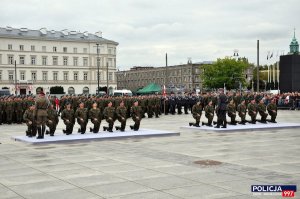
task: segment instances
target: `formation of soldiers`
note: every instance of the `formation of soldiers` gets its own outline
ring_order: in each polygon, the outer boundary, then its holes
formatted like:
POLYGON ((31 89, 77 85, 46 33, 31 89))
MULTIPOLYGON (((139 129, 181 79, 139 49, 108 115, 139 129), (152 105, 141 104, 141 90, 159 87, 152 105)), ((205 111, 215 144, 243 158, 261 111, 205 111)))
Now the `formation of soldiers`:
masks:
POLYGON ((260 122, 267 123, 267 115, 271 116, 270 122, 276 122, 277 111, 276 100, 273 96, 261 93, 257 94, 253 93, 240 93, 228 92, 225 96, 224 92, 216 93, 209 92, 198 95, 196 93, 172 94, 165 96, 159 95, 137 96, 124 96, 120 97, 88 95, 77 96, 67 95, 63 96, 59 99, 55 97, 29 96, 22 97, 16 96, 9 96, 0 98, 0 124, 5 123, 9 124, 26 122, 28 129, 25 133, 30 137, 36 136, 36 132, 41 131, 39 138, 43 138, 44 133, 53 136, 59 121, 59 115, 66 127, 64 133, 68 135, 73 132, 73 128, 76 122, 80 125, 78 132, 84 134, 89 119, 95 127, 90 128, 90 132, 97 133, 99 131, 102 120, 106 120, 109 125, 102 128, 106 131, 112 132, 115 121, 118 120, 122 126, 116 126, 116 130, 124 131, 126 126, 126 120, 131 117, 136 124, 129 127, 134 130, 138 130, 141 119, 147 115, 148 118, 157 117, 162 114, 192 114, 196 122, 189 125, 200 126, 200 121, 203 111, 207 119, 207 123, 203 122, 202 125, 212 126, 215 123, 217 128, 221 127, 226 128, 227 124, 226 115, 230 118, 229 124, 235 125, 238 123, 243 125, 247 122, 256 123, 258 114, 262 116, 260 122), (38 98, 45 98, 45 101, 38 106, 38 98), (247 113, 251 117, 251 121, 246 120, 247 113), (217 122, 213 121, 215 114, 218 118, 217 122), (237 116, 240 116, 240 122, 237 122, 237 116), (45 131, 47 125, 49 130, 45 131), (44 118, 39 121, 38 118, 44 118), (59 101, 59 107, 57 103, 59 101))
POLYGON ((276 123, 277 111, 276 99, 269 95, 265 95, 259 94, 254 95, 250 94, 242 95, 239 93, 233 93, 229 92, 226 96, 224 93, 223 89, 221 89, 219 94, 213 97, 208 97, 209 95, 202 98, 200 97, 196 104, 192 107, 192 111, 193 117, 196 121, 195 123, 191 122, 188 125, 193 126, 200 127, 200 121, 203 109, 208 122, 202 122, 202 124, 213 128, 213 124, 216 124, 215 128, 227 128, 227 124, 234 125, 240 124, 244 125, 248 122, 254 124, 258 121, 261 123, 268 123, 266 122, 276 123), (216 112, 217 118, 217 122, 213 122, 214 115, 216 112), (247 112, 250 117, 251 121, 246 120, 247 112), (227 122, 226 113, 230 119, 230 122, 227 122), (237 121, 237 114, 240 118, 240 122, 237 121), (258 115, 261 116, 260 120, 257 119, 258 115), (267 120, 269 114, 271 118, 267 120))

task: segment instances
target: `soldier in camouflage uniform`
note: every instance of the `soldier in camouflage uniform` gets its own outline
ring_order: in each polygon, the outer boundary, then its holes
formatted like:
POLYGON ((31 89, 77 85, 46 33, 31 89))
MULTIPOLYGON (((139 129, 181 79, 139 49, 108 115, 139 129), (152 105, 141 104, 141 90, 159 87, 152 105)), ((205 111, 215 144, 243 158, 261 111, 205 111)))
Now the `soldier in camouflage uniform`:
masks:
POLYGON ((63 130, 63 132, 67 135, 68 135, 72 134, 75 121, 74 115, 74 111, 71 107, 71 104, 70 103, 66 103, 66 108, 63 108, 63 110, 61 114, 61 118, 66 126, 66 130, 63 130))
POLYGON ((207 123, 203 122, 202 121, 202 125, 206 125, 207 126, 212 127, 212 123, 214 115, 214 107, 212 101, 209 101, 207 106, 205 108, 205 115, 208 120, 208 122, 207 123))
POLYGON ((46 134, 50 134, 50 136, 54 136, 55 131, 59 121, 57 111, 53 108, 56 106, 52 104, 54 103, 51 103, 47 112, 48 121, 46 123, 47 127, 48 125, 49 131, 47 129, 46 134))
POLYGON ((124 103, 124 101, 121 101, 119 106, 117 107, 116 112, 116 116, 118 120, 121 124, 121 126, 115 126, 116 130, 119 130, 123 132, 125 131, 126 124, 127 114, 127 109, 124 103))
POLYGON ((21 124, 22 122, 23 110, 21 98, 15 98, 14 103, 14 108, 15 114, 16 118, 15 116, 15 121, 17 124, 21 124))
POLYGON ((138 131, 140 126, 140 123, 142 119, 142 108, 139 106, 138 101, 135 101, 132 107, 131 108, 131 113, 133 121, 135 122, 134 125, 130 125, 130 128, 134 130, 134 131, 138 131))
POLYGON ((154 109, 155 117, 158 118, 159 118, 160 110, 160 105, 161 101, 159 97, 157 96, 155 96, 154 99, 154 109))
POLYGON ((200 124, 200 120, 202 113, 203 108, 201 103, 199 100, 192 108, 192 113, 193 117, 196 121, 196 123, 194 123, 190 122, 189 125, 189 126, 193 126, 200 127, 199 122, 200 124))
POLYGON ((10 124, 12 123, 13 112, 14 106, 14 102, 13 102, 11 97, 9 97, 6 102, 5 105, 6 121, 9 125, 10 124))
POLYGON ((217 126, 214 127, 216 128, 220 128, 221 125, 223 125, 222 128, 227 128, 226 113, 227 109, 227 105, 228 99, 226 95, 224 94, 224 90, 222 89, 220 89, 220 92, 218 100, 218 104, 216 109, 217 115, 217 126))
POLYGON ((153 96, 149 96, 148 100, 148 104, 147 111, 148 118, 152 118, 153 117, 153 113, 155 106, 155 100, 153 96))
POLYGON ((0 98, 0 124, 1 126, 3 122, 3 118, 4 106, 4 102, 3 98, 0 98))
POLYGON ((230 124, 232 125, 236 125, 237 121, 236 123, 236 106, 235 106, 233 98, 232 98, 230 102, 227 106, 228 115, 231 119, 231 120, 230 124))
POLYGON ((268 113, 266 111, 267 109, 265 103, 264 105, 264 101, 262 98, 259 102, 258 107, 257 105, 257 110, 261 117, 261 118, 260 122, 263 123, 267 123, 266 117, 267 119, 268 113))
POLYGON ((80 126, 79 130, 78 128, 78 133, 85 134, 86 130, 87 123, 88 119, 88 112, 87 108, 85 108, 84 102, 80 102, 79 107, 79 109, 78 107, 75 113, 75 117, 77 120, 77 122, 80 126))
POLYGON ((109 125, 110 126, 106 127, 104 125, 103 129, 104 131, 108 130, 108 132, 113 132, 113 127, 115 120, 115 109, 112 105, 112 101, 109 101, 107 106, 104 110, 104 117, 109 125))
POLYGON ((256 124, 257 109, 257 105, 254 98, 253 97, 251 101, 248 105, 248 113, 251 118, 251 122, 252 124, 256 124))
POLYGON ((31 137, 37 136, 36 135, 36 128, 34 112, 35 106, 34 104, 31 104, 27 110, 25 112, 23 116, 23 118, 26 123, 27 127, 26 136, 31 137))
POLYGON ((242 120, 238 123, 244 125, 246 124, 246 119, 247 107, 245 103, 245 101, 246 100, 242 99, 240 104, 238 105, 237 109, 239 116, 241 119, 242 120))
POLYGON ((276 123, 277 123, 276 120, 277 114, 277 110, 276 99, 274 99, 276 98, 272 99, 270 104, 268 104, 267 109, 268 112, 271 117, 271 121, 270 119, 269 122, 276 123))
POLYGON ((42 89, 38 97, 36 98, 35 103, 35 111, 36 123, 38 132, 38 136, 37 139, 44 139, 44 135, 46 128, 46 123, 48 119, 47 116, 47 110, 50 104, 48 99, 43 92, 43 90, 42 89))
POLYGON ((97 133, 99 132, 99 130, 102 118, 102 113, 98 107, 97 102, 94 102, 92 105, 92 107, 89 111, 89 118, 94 125, 94 127, 92 128, 90 128, 90 132, 97 133))

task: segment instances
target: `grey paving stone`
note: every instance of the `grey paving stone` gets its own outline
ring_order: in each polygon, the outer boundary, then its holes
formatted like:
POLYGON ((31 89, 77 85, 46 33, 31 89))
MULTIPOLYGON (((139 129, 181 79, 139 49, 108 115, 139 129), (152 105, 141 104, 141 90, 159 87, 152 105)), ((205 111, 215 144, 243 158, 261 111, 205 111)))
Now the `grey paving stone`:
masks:
POLYGON ((170 176, 159 177, 140 180, 138 180, 134 181, 145 186, 150 187, 157 190, 169 189, 173 188, 182 187, 200 184, 200 183, 175 176, 168 175, 170 176))
POLYGON ((67 170, 59 171, 49 172, 49 175, 53 176, 60 179, 66 179, 80 177, 86 177, 95 175, 99 175, 103 174, 102 172, 98 171, 88 168, 82 168, 84 169, 79 169, 67 170))
POLYGON ((151 192, 147 192, 132 194, 120 196, 110 198, 112 199, 178 199, 180 198, 175 196, 159 191, 149 191, 151 192))
POLYGON ((113 183, 114 184, 99 185, 87 187, 85 187, 85 189, 91 192, 106 198, 109 197, 121 196, 126 195, 137 193, 141 193, 146 192, 153 191, 153 189, 149 188, 133 182, 125 181, 127 182, 113 183))
POLYGON ((142 169, 144 170, 137 170, 133 171, 123 172, 114 173, 114 175, 119 176, 119 177, 134 181, 136 180, 152 178, 159 177, 169 176, 168 175, 164 173, 151 170, 147 169, 142 169))
POLYGON ((85 177, 81 177, 71 178, 67 179, 68 183, 69 181, 70 183, 80 187, 84 187, 98 185, 109 184, 114 183, 127 181, 125 180, 112 175, 107 174, 103 174, 101 175, 94 175, 85 177))
POLYGON ((17 194, 13 191, 6 187, 0 184, 0 199, 6 199, 16 197, 18 197, 18 194, 17 194))
POLYGON ((34 183, 50 181, 53 181, 57 179, 48 175, 42 174, 31 174, 29 175, 12 176, 4 177, 0 177, 0 183, 6 186, 21 185, 21 184, 34 183))

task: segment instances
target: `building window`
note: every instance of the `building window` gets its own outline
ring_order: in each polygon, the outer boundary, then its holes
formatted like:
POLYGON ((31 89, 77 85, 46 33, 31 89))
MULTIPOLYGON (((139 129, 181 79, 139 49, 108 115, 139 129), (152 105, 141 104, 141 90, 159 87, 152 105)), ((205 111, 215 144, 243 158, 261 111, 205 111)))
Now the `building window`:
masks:
POLYGON ((36 58, 37 57, 33 56, 31 58, 31 65, 36 65, 36 58))
POLYGON ((21 71, 23 72, 20 72, 20 80, 25 80, 25 72, 21 71))
POLYGON ((31 79, 32 81, 36 81, 37 76, 36 73, 37 72, 31 72, 31 79))
POLYGON ((77 48, 73 48, 73 53, 77 53, 77 48))
POLYGON ((73 59, 73 64, 74 66, 78 66, 78 59, 79 58, 75 57, 73 59))
POLYGON ((53 65, 58 65, 58 57, 53 57, 53 65))
POLYGON ((83 66, 88 66, 88 58, 83 58, 83 66))
POLYGON ((58 80, 58 72, 53 72, 53 80, 56 81, 58 80))
POLYGON ((111 72, 109 72, 108 80, 111 81, 113 80, 113 73, 111 72))
POLYGON ((8 44, 8 50, 12 50, 12 44, 8 44))
POLYGON ((47 72, 43 72, 42 75, 43 81, 47 81, 48 79, 48 73, 47 72))
POLYGON ((112 58, 108 58, 108 66, 111 67, 112 65, 112 58))
POLYGON ((35 51, 35 46, 33 45, 31 45, 31 51, 35 51))
POLYGON ((8 64, 12 64, 10 65, 14 64, 14 57, 11 55, 9 55, 8 58, 8 64))
POLYGON ((57 52, 57 47, 53 47, 53 52, 57 52))
POLYGON ((24 51, 24 45, 19 45, 19 47, 20 51, 24 51))
POLYGON ((19 59, 19 63, 20 65, 24 65, 25 63, 25 56, 20 56, 19 59))
POLYGON ((63 73, 64 81, 68 81, 68 72, 65 72, 63 73))
POLYGON ((87 81, 85 80, 88 80, 88 73, 86 72, 84 72, 83 79, 83 80, 87 81))
POLYGON ((66 53, 67 53, 67 47, 63 47, 63 52, 66 53))
POLYGON ((74 72, 74 81, 78 81, 78 72, 74 72))
POLYGON ((2 71, 0 71, 0 82, 2 79, 2 71))
POLYGON ((8 75, 8 79, 11 81, 15 80, 14 79, 14 72, 13 71, 9 71, 8 75))
POLYGON ((42 57, 42 65, 46 66, 47 64, 47 57, 42 57))
POLYGON ((87 48, 83 48, 83 52, 86 53, 87 53, 87 48))
POLYGON ((2 54, 0 54, 0 64, 2 64, 2 54))
POLYGON ((63 65, 66 66, 68 65, 68 57, 63 57, 63 65))
POLYGON ((42 51, 45 52, 46 52, 46 46, 42 46, 42 51))
POLYGON ((108 54, 112 54, 112 49, 108 49, 108 54))
POLYGON ((96 65, 96 66, 100 66, 101 64, 100 65, 101 61, 101 58, 97 58, 96 65))

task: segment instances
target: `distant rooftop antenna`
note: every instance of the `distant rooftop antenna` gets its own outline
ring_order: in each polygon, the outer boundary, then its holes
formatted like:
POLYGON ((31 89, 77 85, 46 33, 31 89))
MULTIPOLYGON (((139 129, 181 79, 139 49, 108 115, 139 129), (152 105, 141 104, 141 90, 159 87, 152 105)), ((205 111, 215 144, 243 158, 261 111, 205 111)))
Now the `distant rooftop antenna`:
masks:
POLYGON ((42 35, 46 35, 47 33, 47 29, 45 28, 41 28, 40 31, 42 35))
POLYGON ((192 58, 190 57, 188 57, 188 64, 192 64, 192 58))

